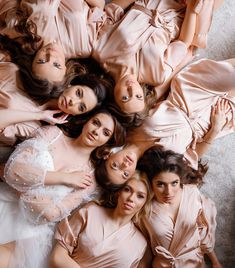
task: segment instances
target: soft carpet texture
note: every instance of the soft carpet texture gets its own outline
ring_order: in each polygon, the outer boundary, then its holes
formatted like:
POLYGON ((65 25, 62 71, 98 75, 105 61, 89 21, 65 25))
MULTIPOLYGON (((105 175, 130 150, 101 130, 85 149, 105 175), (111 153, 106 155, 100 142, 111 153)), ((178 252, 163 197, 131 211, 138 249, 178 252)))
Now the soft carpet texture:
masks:
MULTIPOLYGON (((216 243, 215 251, 224 268, 235 268, 235 134, 230 135, 216 140, 203 159, 208 161, 209 167, 202 190, 205 194, 213 199, 216 204, 217 210, 217 220, 216 243)), ((231 58, 235 58, 235 25, 234 21, 235 11, 235 0, 225 0, 223 4, 214 14, 211 29, 208 38, 207 48, 203 50, 198 50, 199 56, 219 60, 231 58)))

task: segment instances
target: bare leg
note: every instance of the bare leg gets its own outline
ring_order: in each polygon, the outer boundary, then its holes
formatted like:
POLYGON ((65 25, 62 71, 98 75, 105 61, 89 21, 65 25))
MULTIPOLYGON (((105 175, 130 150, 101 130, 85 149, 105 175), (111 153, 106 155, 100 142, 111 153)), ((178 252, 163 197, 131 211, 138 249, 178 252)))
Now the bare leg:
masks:
POLYGON ((0 255, 1 265, 0 267, 3 268, 9 268, 9 266, 12 254, 14 250, 15 246, 15 242, 11 242, 6 244, 0 245, 0 255))

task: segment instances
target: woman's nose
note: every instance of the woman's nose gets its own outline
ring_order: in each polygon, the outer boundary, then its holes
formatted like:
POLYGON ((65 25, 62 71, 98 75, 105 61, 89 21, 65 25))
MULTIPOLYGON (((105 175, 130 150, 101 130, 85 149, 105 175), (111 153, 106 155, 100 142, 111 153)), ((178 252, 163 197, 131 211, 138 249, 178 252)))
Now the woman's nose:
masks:
POLYGON ((70 105, 68 106, 73 106, 73 101, 74 100, 70 99, 68 104, 70 105))
POLYGON ((96 136, 98 136, 98 130, 97 129, 93 129, 92 134, 96 136))

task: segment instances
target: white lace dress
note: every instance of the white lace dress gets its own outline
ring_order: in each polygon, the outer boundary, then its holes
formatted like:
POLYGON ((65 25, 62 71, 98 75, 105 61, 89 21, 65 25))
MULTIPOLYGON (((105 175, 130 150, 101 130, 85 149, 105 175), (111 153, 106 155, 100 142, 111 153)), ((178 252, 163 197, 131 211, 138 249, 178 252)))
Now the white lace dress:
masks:
POLYGON ((33 138, 25 141, 19 145, 9 159, 5 167, 5 179, 7 183, 1 183, 0 190, 0 230, 2 230, 0 236, 0 244, 16 241, 16 248, 10 268, 41 268, 48 267, 47 262, 47 256, 52 246, 53 240, 53 235, 55 223, 61 220, 82 203, 86 202, 98 195, 98 189, 93 174, 93 170, 89 165, 85 166, 81 166, 70 150, 72 145, 68 143, 68 139, 57 127, 49 126, 39 130, 33 138), (48 186, 44 185, 45 176, 47 171, 58 171, 60 170, 64 172, 85 171, 92 174, 93 184, 85 189, 76 190, 72 188, 61 185, 48 186))

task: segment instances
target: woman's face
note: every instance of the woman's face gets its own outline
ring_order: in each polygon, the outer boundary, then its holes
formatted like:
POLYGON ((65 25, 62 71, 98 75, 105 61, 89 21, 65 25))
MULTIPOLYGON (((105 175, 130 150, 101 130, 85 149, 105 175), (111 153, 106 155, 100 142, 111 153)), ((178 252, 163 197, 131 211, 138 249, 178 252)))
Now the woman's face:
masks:
POLYGON ((145 107, 144 93, 142 88, 134 75, 126 75, 118 81, 114 89, 114 97, 117 104, 122 111, 128 113, 134 113, 143 111, 145 107))
POLYGON ((82 85, 73 85, 75 86, 71 86, 64 90, 64 91, 60 96, 58 100, 58 108, 64 112, 68 114, 77 115, 85 113, 90 111, 96 107, 98 101, 96 96, 94 92, 90 87, 82 85))
POLYGON ((130 179, 124 187, 119 193, 118 198, 118 203, 116 208, 122 216, 123 215, 129 215, 133 217, 137 213, 142 209, 146 202, 147 198, 147 190, 145 184, 141 181, 134 179, 130 179))
POLYGON ((137 162, 137 157, 136 153, 131 150, 131 149, 127 147, 122 150, 116 153, 110 155, 105 164, 108 175, 109 178, 111 183, 118 184, 122 184, 134 174, 136 168, 137 162))
POLYGON ((98 113, 89 120, 84 126, 82 131, 81 138, 83 142, 86 146, 95 148, 103 145, 112 137, 114 130, 115 125, 113 119, 110 115, 103 113, 98 113))
POLYGON ((34 74, 38 77, 42 79, 47 79, 48 81, 55 82, 59 82, 63 81, 66 71, 65 60, 65 56, 62 48, 60 44, 55 43, 51 43, 47 45, 42 47, 36 54, 32 64, 32 70, 34 74))
POLYGON ((159 202, 162 203, 174 203, 177 197, 181 190, 180 182, 180 178, 177 174, 170 172, 161 172, 157 176, 156 175, 152 181, 152 186, 154 194, 155 199, 159 202))

